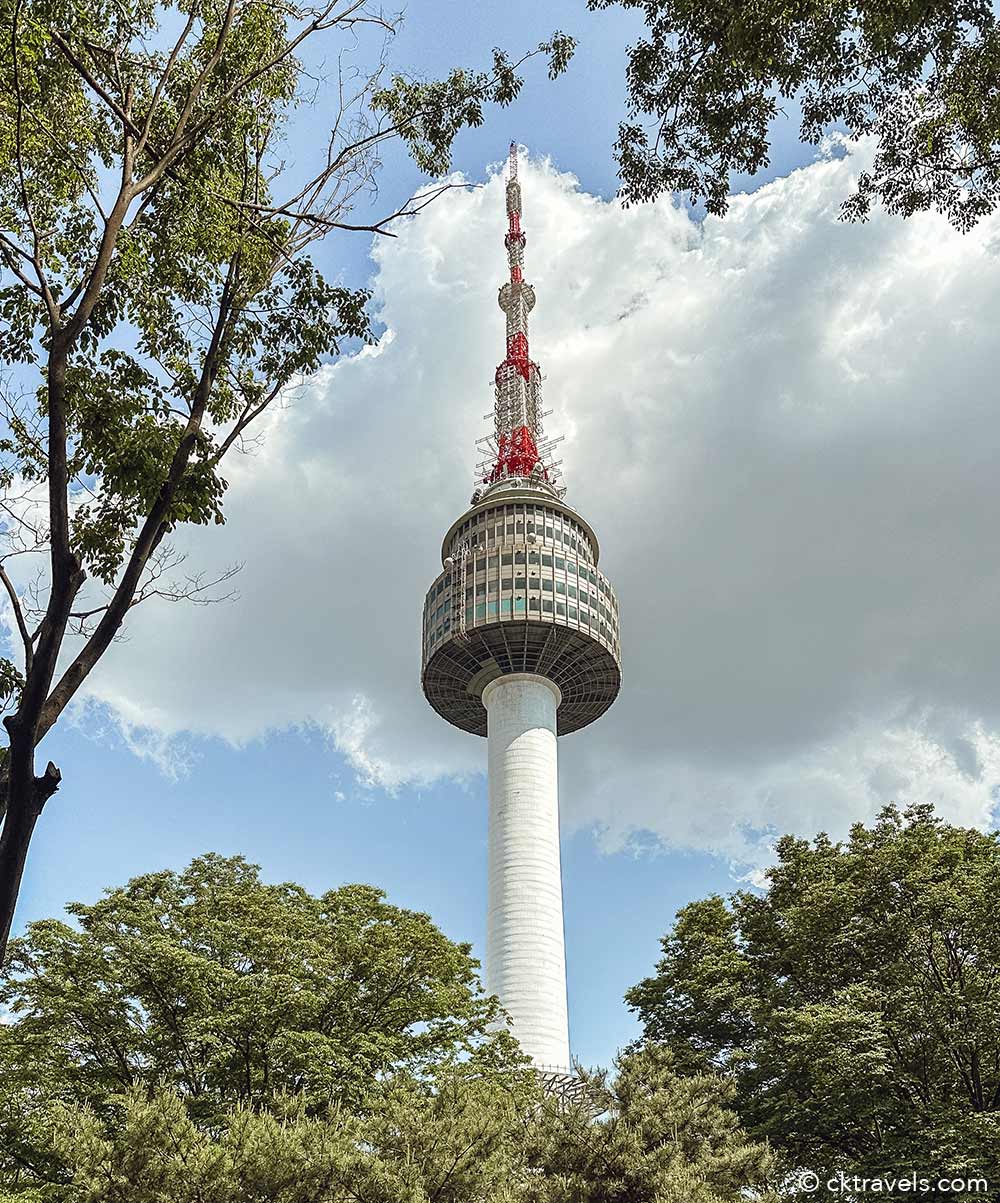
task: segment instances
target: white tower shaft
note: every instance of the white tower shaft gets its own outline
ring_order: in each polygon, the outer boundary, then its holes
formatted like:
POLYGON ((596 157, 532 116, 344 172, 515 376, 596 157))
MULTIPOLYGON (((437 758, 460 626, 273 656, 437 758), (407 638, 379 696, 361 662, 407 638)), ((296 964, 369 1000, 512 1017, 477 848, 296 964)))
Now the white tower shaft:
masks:
POLYGON ((513 1033, 536 1067, 566 1072, 570 1067, 559 834, 556 715, 561 699, 560 688, 544 676, 519 672, 491 680, 481 695, 487 712, 489 809, 487 956, 485 977, 487 991, 498 995, 511 1016, 513 1033))

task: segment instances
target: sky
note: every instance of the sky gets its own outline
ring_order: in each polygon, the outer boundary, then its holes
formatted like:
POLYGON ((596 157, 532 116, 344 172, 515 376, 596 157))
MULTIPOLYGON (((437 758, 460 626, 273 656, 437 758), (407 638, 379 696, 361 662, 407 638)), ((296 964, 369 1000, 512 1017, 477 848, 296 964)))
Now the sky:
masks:
MULTIPOLYGON (((228 464, 227 526, 178 534, 190 572, 240 566, 234 600, 206 607, 145 603, 88 684, 88 693, 40 750, 59 764, 65 782, 39 822, 19 911, 19 926, 142 872, 183 865, 202 851, 246 854, 270 880, 295 880, 318 892, 352 880, 379 884, 393 902, 430 913, 448 935, 484 948, 486 871, 485 742, 447 727, 424 701, 418 684, 422 593, 440 570, 440 537, 467 504, 504 329, 495 293, 505 271, 501 162, 511 136, 521 142, 527 277, 537 290, 531 333, 572 504, 595 528, 622 607, 623 687, 619 700, 598 723, 559 742, 571 1040, 583 1064, 605 1064, 638 1030, 621 996, 655 966, 659 940, 686 901, 759 881, 780 833, 841 835, 889 802, 932 801, 949 820, 988 827, 1000 785, 998 459, 995 407, 1000 220, 988 219, 964 238, 932 215, 846 226, 837 213, 870 147, 800 148, 789 124, 777 130, 775 161, 759 179, 739 180, 728 217, 707 220, 668 199, 626 211, 617 203, 611 145, 622 110, 624 47, 637 31, 633 15, 588 13, 577 4, 479 6, 432 1, 412 5, 391 58, 427 74, 488 59, 492 45, 531 45, 559 26, 581 39, 568 76, 552 84, 531 66, 521 99, 457 140, 454 179, 485 186, 451 190, 390 239, 330 238, 322 251, 326 271, 371 288, 381 341, 322 369, 268 418, 255 451, 228 464)), ((402 155, 387 154, 378 204, 396 204, 422 181, 402 155)), ((323 92, 289 136, 290 156, 307 155, 323 92)))

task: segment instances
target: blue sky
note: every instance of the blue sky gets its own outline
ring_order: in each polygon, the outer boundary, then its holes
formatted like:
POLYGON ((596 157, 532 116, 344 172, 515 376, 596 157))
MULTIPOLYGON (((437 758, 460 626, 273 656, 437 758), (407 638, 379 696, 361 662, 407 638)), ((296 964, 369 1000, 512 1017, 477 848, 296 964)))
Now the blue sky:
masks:
MULTIPOLYGON (((761 867, 776 831, 835 832, 894 798, 929 798, 961 822, 988 822, 1000 767, 994 569, 980 549, 991 538, 997 434, 990 413, 997 335, 983 315, 997 310, 996 229, 988 223, 963 242, 934 219, 846 228, 835 219, 854 161, 819 161, 782 126, 773 163, 724 222, 704 223, 667 203, 623 214, 615 205, 611 144, 622 109, 624 48, 637 29, 634 15, 588 13, 581 3, 481 5, 441 1, 411 5, 391 62, 423 74, 488 62, 491 46, 531 47, 558 26, 581 39, 571 71, 554 85, 531 63, 520 100, 456 142, 455 168, 480 183, 514 137, 532 152, 524 168, 528 271, 539 292, 531 345, 543 364, 572 500, 597 529, 622 602, 625 689, 600 724, 561 743, 565 903, 574 1053, 586 1064, 604 1064, 636 1032, 622 993, 651 970, 675 909, 761 867)), ((273 880, 296 879, 317 892, 353 880, 375 883, 395 902, 429 912, 449 935, 483 948, 485 896, 485 744, 438 724, 418 691, 421 591, 436 573, 440 536, 468 501, 477 437, 503 335, 494 295, 503 271, 503 208, 496 182, 472 194, 451 193, 376 254, 365 236, 330 238, 320 254, 326 272, 376 287, 375 309, 388 334, 381 349, 325 371, 270 428, 258 459, 234 466, 226 529, 182 537, 196 567, 244 562, 238 601, 206 610, 146 606, 92 682, 90 702, 41 749, 61 766, 65 783, 40 820, 18 915, 20 925, 143 871, 180 866, 206 850, 247 855, 273 880), (383 601, 376 608, 355 584, 372 578, 383 601)), ((422 181, 397 152, 387 153, 379 206, 398 204, 422 181)), ((307 151, 314 113, 291 129, 291 156, 307 151)))

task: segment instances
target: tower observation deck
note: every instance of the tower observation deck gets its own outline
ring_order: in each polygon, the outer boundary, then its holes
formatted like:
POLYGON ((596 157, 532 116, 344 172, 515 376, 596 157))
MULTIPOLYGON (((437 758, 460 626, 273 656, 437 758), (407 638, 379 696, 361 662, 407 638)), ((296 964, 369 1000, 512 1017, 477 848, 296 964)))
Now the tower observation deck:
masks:
POLYGON ((506 318, 506 357, 496 370, 493 430, 479 442, 484 455, 470 506, 447 531, 441 548, 442 570, 428 590, 423 611, 422 682, 426 698, 440 715, 462 730, 487 737, 489 794, 489 886, 485 986, 498 996, 511 1018, 512 1032, 540 1071, 558 1076, 570 1070, 560 863, 556 740, 593 722, 612 704, 620 688, 619 609, 614 589, 598 567, 599 545, 593 529, 565 500, 558 464, 551 457, 556 441, 544 438, 540 370, 529 354, 528 317, 535 303, 535 291, 523 278, 525 244, 515 143, 511 145, 506 189, 508 277, 497 298, 506 318))

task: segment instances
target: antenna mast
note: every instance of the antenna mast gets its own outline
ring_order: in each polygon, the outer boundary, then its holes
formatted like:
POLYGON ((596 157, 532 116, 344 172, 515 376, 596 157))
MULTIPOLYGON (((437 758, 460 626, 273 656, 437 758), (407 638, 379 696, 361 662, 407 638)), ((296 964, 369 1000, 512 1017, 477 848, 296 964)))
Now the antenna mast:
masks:
POLYGON ((505 238, 510 278, 499 290, 498 302, 506 317, 506 357, 495 372, 494 434, 486 442, 491 455, 481 466, 483 484, 492 484, 510 477, 527 477, 535 483, 552 485, 559 474, 556 465, 545 462, 553 443, 545 441, 542 428, 541 375, 538 364, 529 357, 528 316, 535 304, 535 289, 523 279, 525 235, 521 227, 521 192, 518 177, 517 144, 510 142, 506 189, 507 233, 505 238))

